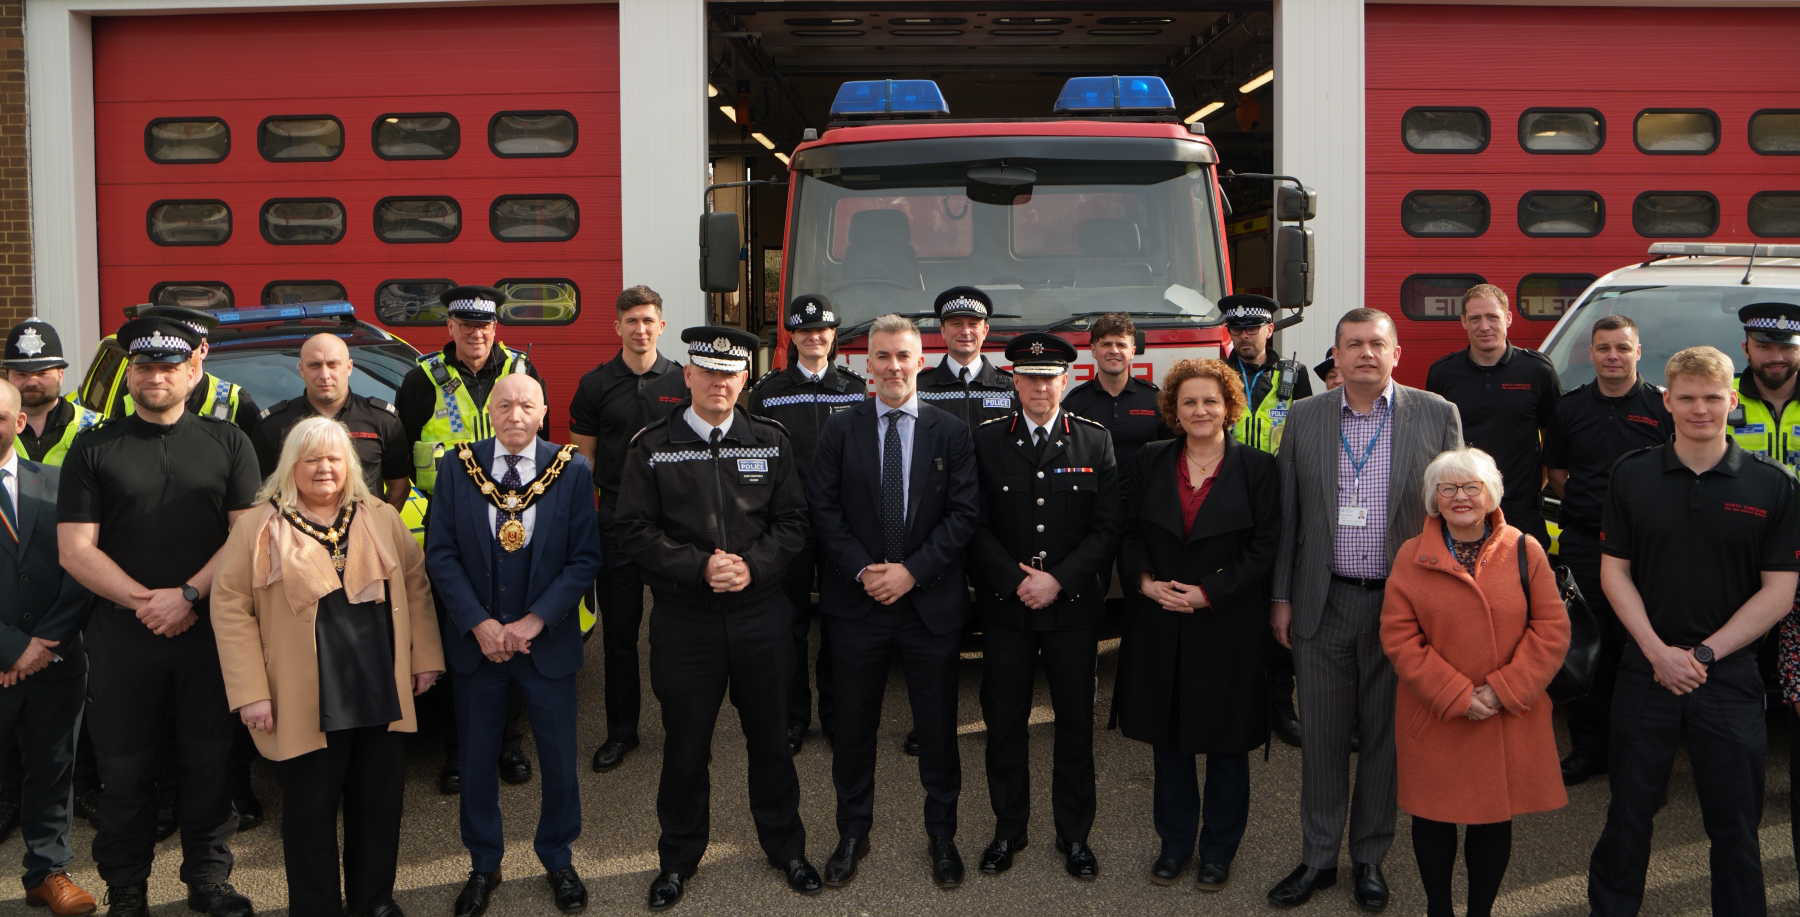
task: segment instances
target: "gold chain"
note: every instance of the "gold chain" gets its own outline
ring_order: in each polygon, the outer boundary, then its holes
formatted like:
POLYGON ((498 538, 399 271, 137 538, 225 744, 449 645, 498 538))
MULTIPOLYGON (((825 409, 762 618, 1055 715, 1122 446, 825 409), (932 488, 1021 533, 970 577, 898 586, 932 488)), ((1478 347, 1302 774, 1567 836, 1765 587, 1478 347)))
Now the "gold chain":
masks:
POLYGON ((342 575, 346 567, 348 532, 355 513, 355 503, 349 503, 341 509, 332 527, 322 527, 308 519, 295 509, 288 507, 277 507, 284 517, 299 530, 317 541, 328 550, 335 570, 342 575))

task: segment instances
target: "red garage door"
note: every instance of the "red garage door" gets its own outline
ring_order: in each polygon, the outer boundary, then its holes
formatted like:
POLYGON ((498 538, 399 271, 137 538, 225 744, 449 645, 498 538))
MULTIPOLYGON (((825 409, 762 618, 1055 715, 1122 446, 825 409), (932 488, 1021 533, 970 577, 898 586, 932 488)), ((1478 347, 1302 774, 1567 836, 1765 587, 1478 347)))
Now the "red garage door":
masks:
POLYGON ((428 352, 445 341, 435 294, 453 282, 498 285, 510 293, 501 339, 533 354, 552 387, 551 404, 566 403, 578 375, 617 348, 609 311, 620 286, 617 11, 609 5, 97 19, 94 28, 99 253, 104 330, 116 328, 126 305, 148 301, 248 305, 346 296, 366 319, 380 322, 428 352))
POLYGON ((1509 291, 1515 312, 1514 340, 1539 342, 1567 303, 1594 277, 1642 257, 1658 238, 1788 242, 1800 234, 1800 70, 1800 9, 1415 6, 1371 4, 1367 8, 1367 301, 1400 317, 1406 352, 1401 375, 1417 384, 1435 358, 1466 345, 1456 307, 1462 290, 1484 279, 1509 291))

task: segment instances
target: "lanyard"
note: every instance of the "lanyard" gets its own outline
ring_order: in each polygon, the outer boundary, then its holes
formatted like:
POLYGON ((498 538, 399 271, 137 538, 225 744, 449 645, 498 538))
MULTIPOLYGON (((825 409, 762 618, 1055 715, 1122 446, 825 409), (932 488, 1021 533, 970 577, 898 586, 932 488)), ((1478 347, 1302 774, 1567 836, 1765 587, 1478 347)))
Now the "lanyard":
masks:
POLYGON ((1340 439, 1343 453, 1352 466, 1355 477, 1359 480, 1361 472, 1368 462, 1387 423, 1391 416, 1391 413, 1382 415, 1374 433, 1360 457, 1357 456, 1348 439, 1347 434, 1340 430, 1340 439))
POLYGON ((1259 369, 1253 376, 1240 362, 1239 367, 1240 375, 1244 384, 1244 396, 1247 402, 1251 403, 1252 410, 1254 407, 1254 385, 1269 369, 1259 369))

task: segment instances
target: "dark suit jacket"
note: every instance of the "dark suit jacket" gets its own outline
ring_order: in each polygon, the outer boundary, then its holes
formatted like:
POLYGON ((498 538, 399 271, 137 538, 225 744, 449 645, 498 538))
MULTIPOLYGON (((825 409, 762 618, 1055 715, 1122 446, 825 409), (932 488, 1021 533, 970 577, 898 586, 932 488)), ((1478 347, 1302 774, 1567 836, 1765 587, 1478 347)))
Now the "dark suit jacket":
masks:
MULTIPOLYGON (((980 509, 978 474, 970 429, 948 412, 922 402, 913 433, 913 449, 908 494, 905 566, 918 583, 908 596, 926 627, 941 635, 962 629, 969 602, 963 576, 964 554, 973 536, 980 509)), ((827 419, 806 484, 821 560, 821 612, 837 618, 859 619, 877 607, 854 577, 866 566, 884 559, 880 526, 880 453, 877 430, 879 399, 872 399, 827 419)))
MULTIPOLYGON (((528 586, 528 609, 546 622, 528 657, 545 678, 564 678, 579 669, 583 658, 577 607, 602 567, 591 465, 578 454, 568 464, 559 478, 537 502, 530 549, 533 553, 528 586)), ((494 594, 493 557, 501 548, 487 517, 490 504, 471 481, 453 449, 439 459, 436 487, 428 516, 426 542, 427 568, 440 609, 445 657, 453 671, 467 675, 485 661, 471 630, 490 615, 494 594)), ((490 471, 496 443, 491 438, 472 444, 476 460, 483 471, 490 471)), ((539 439, 534 460, 540 474, 552 461, 558 447, 539 439)))
POLYGON ((11 587, 0 591, 0 668, 10 668, 27 647, 31 637, 60 641, 54 651, 65 660, 32 677, 38 678, 85 669, 81 632, 86 622, 91 595, 65 572, 58 561, 56 501, 61 469, 26 460, 21 456, 18 463, 18 544, 0 531, 0 580, 11 587))

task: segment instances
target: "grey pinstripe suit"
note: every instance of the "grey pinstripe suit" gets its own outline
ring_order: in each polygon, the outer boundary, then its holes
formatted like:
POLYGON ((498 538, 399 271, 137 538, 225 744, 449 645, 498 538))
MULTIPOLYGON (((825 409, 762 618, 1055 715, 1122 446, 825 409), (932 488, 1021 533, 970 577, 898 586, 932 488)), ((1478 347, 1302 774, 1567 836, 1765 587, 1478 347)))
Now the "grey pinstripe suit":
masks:
MULTIPOLYGON (((1291 627, 1303 738, 1302 822, 1305 864, 1322 869, 1336 866, 1344 825, 1346 803, 1350 803, 1350 852, 1354 863, 1379 863, 1392 843, 1396 803, 1393 729, 1395 676, 1377 638, 1382 593, 1331 580, 1337 511, 1342 389, 1299 400, 1291 407, 1278 460, 1282 483, 1283 520, 1272 595, 1291 600, 1294 615, 1291 627), (1360 749, 1353 803, 1349 791, 1351 729, 1359 731, 1360 749)), ((1400 544, 1421 531, 1424 515, 1420 486, 1424 468, 1440 452, 1463 445, 1457 408, 1435 394, 1394 384, 1385 554, 1390 561, 1400 544)))

